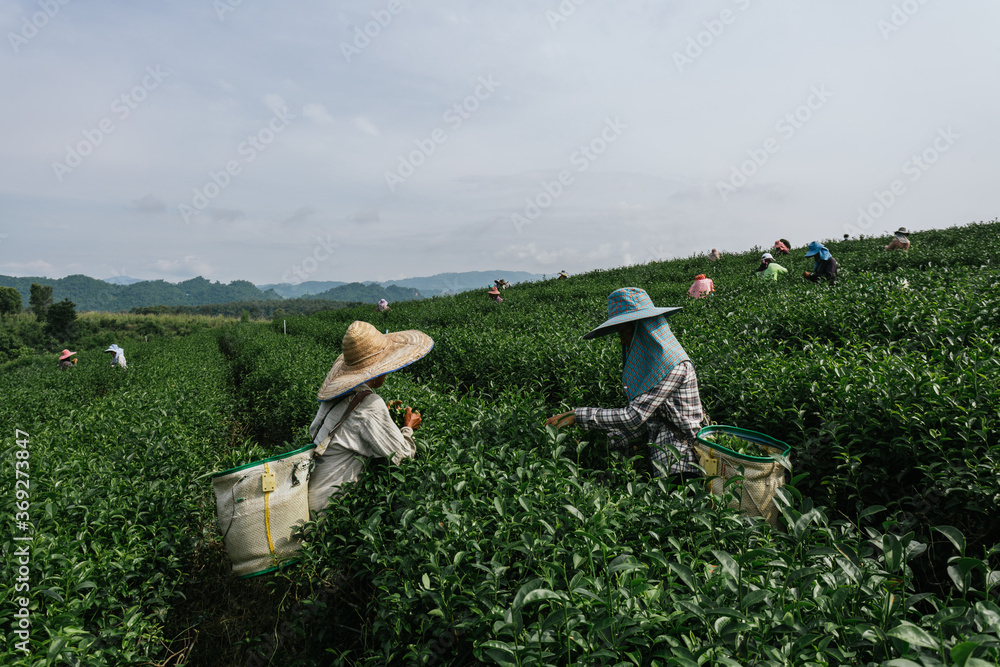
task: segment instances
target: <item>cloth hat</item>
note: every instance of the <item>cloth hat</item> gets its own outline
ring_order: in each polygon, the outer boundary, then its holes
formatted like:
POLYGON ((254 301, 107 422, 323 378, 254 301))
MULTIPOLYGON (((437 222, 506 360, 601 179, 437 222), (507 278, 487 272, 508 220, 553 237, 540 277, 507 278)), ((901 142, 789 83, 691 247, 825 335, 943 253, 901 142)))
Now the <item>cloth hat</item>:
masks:
POLYGON ((583 336, 583 339, 591 339, 612 334, 617 325, 638 320, 671 314, 681 309, 681 307, 658 308, 654 306, 648 294, 640 288, 626 287, 614 291, 608 298, 608 319, 599 326, 583 336))
POLYGON ((906 235, 910 232, 907 231, 905 227, 901 227, 894 233, 897 234, 901 234, 906 235))
POLYGON ((338 356, 318 392, 318 400, 325 401, 342 396, 372 379, 407 366, 423 357, 432 349, 434 342, 428 335, 416 330, 412 330, 383 334, 368 322, 355 321, 348 328, 343 338, 343 353, 338 356))
POLYGON ((103 352, 118 354, 123 352, 123 349, 116 344, 112 344, 103 352))
POLYGON ((72 352, 67 349, 64 349, 61 353, 58 360, 62 361, 76 354, 76 352, 72 352))
POLYGON ((704 274, 699 274, 695 276, 695 280, 701 280, 706 279, 706 275, 704 274))
POLYGON ((772 255, 769 253, 764 253, 761 258, 762 260, 769 259, 774 259, 772 255))
POLYGON ((384 306, 388 305, 388 304, 387 300, 383 298, 384 299, 380 299, 378 303, 379 306, 384 306))
POLYGON ((493 288, 492 286, 488 292, 489 295, 499 295, 500 293, 498 289, 494 286, 493 288))
POLYGON ((814 241, 809 244, 807 254, 804 256, 808 257, 819 254, 821 260, 826 260, 830 259, 832 255, 826 247, 818 242, 814 241))

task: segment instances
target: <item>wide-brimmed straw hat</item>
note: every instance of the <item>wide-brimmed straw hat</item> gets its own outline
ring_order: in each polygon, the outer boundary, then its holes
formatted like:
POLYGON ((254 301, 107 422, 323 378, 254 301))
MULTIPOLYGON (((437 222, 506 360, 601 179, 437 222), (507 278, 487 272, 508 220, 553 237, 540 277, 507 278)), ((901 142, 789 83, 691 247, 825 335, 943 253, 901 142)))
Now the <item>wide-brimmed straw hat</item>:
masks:
POLYGON ((901 227, 897 230, 896 230, 895 234, 901 234, 905 235, 909 233, 906 229, 905 227, 901 227))
POLYGON ((59 357, 59 361, 65 360, 66 359, 76 354, 76 352, 72 352, 67 349, 64 349, 61 353, 59 357))
POLYGON ((488 292, 489 295, 499 295, 500 293, 498 289, 494 286, 493 288, 492 286, 488 292))
POLYGON ((615 327, 624 323, 655 317, 661 315, 667 316, 681 309, 681 307, 675 307, 659 308, 654 306, 649 296, 642 288, 626 287, 614 291, 608 298, 608 319, 599 326, 583 336, 583 339, 591 339, 611 334, 615 331, 615 327))
POLYGON ((318 398, 322 401, 334 399, 348 393, 355 388, 377 377, 402 368, 420 359, 432 349, 434 342, 428 335, 416 330, 412 330, 383 334, 368 322, 355 321, 348 328, 343 339, 343 353, 337 358, 318 392, 318 398))

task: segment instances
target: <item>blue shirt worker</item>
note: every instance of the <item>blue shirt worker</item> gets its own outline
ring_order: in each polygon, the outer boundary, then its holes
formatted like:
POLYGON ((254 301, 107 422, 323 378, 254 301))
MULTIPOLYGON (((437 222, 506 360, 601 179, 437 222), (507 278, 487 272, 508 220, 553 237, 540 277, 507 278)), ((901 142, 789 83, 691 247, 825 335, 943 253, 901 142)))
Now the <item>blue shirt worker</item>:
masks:
POLYGON ((811 272, 804 272, 803 277, 813 282, 817 282, 821 279, 825 279, 829 281, 830 285, 835 285, 837 277, 838 266, 837 262, 830 252, 824 245, 814 241, 809 244, 806 257, 814 257, 814 270, 811 272))

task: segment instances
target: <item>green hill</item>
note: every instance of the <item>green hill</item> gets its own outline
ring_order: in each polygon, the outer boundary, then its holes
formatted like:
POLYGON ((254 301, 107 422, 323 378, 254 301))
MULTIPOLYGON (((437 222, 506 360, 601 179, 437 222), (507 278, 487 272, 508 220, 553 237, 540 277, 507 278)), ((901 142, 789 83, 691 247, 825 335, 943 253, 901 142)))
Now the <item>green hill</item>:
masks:
POLYGON ((319 293, 303 296, 304 299, 320 299, 334 301, 374 304, 383 298, 392 303, 402 301, 422 299, 421 294, 417 289, 390 285, 384 287, 376 283, 347 283, 319 293))
POLYGON ((236 301, 252 301, 280 299, 274 292, 263 292, 247 281, 239 280, 226 284, 212 282, 200 277, 177 283, 170 283, 162 280, 138 282, 126 285, 116 285, 81 275, 73 275, 58 279, 32 277, 20 278, 0 275, 0 286, 14 287, 21 293, 23 305, 27 309, 30 285, 36 283, 53 286, 53 300, 57 302, 67 298, 76 304, 77 310, 119 312, 138 307, 163 305, 172 306, 176 305, 195 306, 236 301))

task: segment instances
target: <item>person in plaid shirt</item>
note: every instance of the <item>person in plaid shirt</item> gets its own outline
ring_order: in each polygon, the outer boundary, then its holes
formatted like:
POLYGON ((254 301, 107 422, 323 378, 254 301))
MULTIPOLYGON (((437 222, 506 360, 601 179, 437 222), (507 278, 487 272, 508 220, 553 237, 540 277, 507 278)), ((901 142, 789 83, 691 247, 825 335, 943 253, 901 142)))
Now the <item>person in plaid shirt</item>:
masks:
POLYGON ((609 297, 609 318, 582 338, 587 339, 618 333, 624 356, 623 384, 630 403, 624 408, 605 409, 585 407, 550 417, 546 424, 559 427, 577 424, 584 428, 606 431, 617 447, 643 443, 648 444, 655 476, 672 475, 684 480, 702 475, 694 445, 695 435, 706 421, 700 398, 696 374, 692 363, 669 327, 666 317, 681 308, 657 308, 643 289, 628 287, 614 291, 609 297), (677 450, 679 458, 663 446, 668 444, 677 450))

